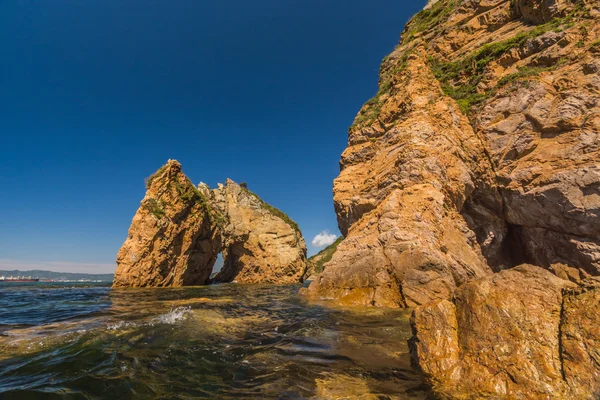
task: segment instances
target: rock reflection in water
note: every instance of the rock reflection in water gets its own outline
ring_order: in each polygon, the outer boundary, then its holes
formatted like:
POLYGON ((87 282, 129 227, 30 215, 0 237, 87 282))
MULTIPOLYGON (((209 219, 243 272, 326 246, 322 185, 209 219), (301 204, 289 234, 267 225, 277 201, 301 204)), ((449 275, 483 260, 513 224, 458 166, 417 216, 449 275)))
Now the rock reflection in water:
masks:
POLYGON ((113 290, 107 293, 106 308, 81 318, 21 329, 7 330, 0 339, 0 395, 1 399, 88 398, 182 398, 333 398, 394 398, 398 399, 425 398, 430 394, 419 374, 410 367, 406 338, 411 335, 406 313, 399 311, 372 311, 334 310, 304 302, 295 295, 300 286, 275 287, 271 286, 218 285, 198 288, 113 290))

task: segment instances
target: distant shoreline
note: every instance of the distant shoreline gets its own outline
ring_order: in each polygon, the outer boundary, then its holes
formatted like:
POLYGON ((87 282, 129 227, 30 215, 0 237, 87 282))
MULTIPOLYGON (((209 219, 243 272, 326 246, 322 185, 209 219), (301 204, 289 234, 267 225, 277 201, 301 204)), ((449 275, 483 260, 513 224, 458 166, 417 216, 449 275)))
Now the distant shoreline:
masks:
POLYGON ((0 270, 0 276, 11 277, 28 277, 39 278, 40 281, 47 280, 51 280, 55 282, 67 282, 74 283, 72 282, 89 283, 97 283, 112 282, 114 278, 114 274, 98 274, 76 273, 58 272, 43 270, 29 270, 25 271, 17 270, 0 270))

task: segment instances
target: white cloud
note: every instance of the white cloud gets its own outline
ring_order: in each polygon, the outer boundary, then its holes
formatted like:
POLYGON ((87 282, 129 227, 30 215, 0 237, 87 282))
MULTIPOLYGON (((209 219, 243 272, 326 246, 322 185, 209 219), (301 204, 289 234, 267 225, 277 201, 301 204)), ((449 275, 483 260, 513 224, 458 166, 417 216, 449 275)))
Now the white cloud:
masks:
POLYGON ((18 270, 22 271, 33 270, 44 270, 58 272, 63 272, 86 273, 94 274, 113 273, 116 268, 116 264, 92 264, 68 262, 42 261, 28 261, 20 260, 0 259, 0 270, 18 270))
POLYGON ((337 235, 329 233, 329 231, 325 230, 315 236, 315 237, 312 241, 312 246, 317 247, 325 247, 330 245, 334 243, 337 238, 337 235))

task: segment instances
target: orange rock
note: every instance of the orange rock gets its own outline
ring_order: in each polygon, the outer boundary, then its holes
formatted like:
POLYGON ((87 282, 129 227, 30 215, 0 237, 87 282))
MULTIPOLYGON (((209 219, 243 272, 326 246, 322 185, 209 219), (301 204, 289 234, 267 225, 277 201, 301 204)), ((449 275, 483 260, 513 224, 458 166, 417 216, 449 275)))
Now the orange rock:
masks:
POLYGON ((260 199, 256 194, 228 179, 225 185, 212 191, 212 203, 226 218, 227 222, 222 228, 224 266, 214 279, 219 282, 286 284, 302 282, 306 267, 306 245, 299 228, 289 217, 260 199))
POLYGON ((304 240, 296 224, 280 211, 265 203, 253 193, 228 180, 227 185, 211 191, 206 185, 201 184, 197 189, 181 170, 181 165, 176 161, 170 161, 148 179, 147 192, 132 222, 127 239, 118 253, 114 287, 163 287, 201 285, 208 283, 218 254, 223 253, 224 267, 214 278, 220 282, 287 284, 301 282, 306 269, 306 248, 304 240))
POLYGON ((598 139, 600 107, 599 12, 596 1, 538 0, 461 2, 434 0, 406 26, 399 45, 381 64, 379 92, 363 106, 349 131, 348 146, 341 158, 341 171, 334 183, 334 203, 339 226, 345 238, 323 272, 303 294, 315 298, 373 306, 409 307, 449 298, 457 286, 525 262, 548 268, 559 263, 600 276, 600 143, 598 139))
POLYGON ((208 282, 215 261, 220 250, 220 232, 213 221, 214 215, 203 194, 199 192, 183 173, 180 165, 175 159, 170 161, 147 180, 147 192, 132 222, 127 239, 117 255, 117 266, 113 287, 157 287, 202 285, 208 282))
POLYGON ((479 397, 526 398, 596 398, 600 392, 600 368, 597 363, 597 349, 600 344, 599 317, 596 310, 600 304, 600 281, 592 279, 585 281, 579 286, 556 277, 539 267, 523 265, 465 285, 458 289, 451 301, 445 300, 420 307, 414 310, 411 320, 414 336, 410 343, 413 360, 420 366, 438 392, 451 397, 458 397, 467 394, 479 397))

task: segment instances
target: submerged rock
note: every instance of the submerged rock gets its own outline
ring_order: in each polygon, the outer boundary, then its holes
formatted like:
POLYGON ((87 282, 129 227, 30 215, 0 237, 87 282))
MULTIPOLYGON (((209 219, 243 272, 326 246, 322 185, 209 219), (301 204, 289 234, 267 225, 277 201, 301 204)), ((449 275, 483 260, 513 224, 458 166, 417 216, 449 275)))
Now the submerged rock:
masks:
POLYGON ((453 397, 469 394, 484 397, 500 396, 505 398, 597 398, 600 394, 600 368, 597 351, 600 345, 600 316, 597 312, 600 302, 600 280, 587 280, 580 285, 561 279, 538 267, 523 265, 465 285, 458 289, 451 301, 445 300, 419 307, 414 310, 411 320, 414 336, 411 340, 411 354, 414 361, 424 372, 438 392, 453 397))
POLYGON ((113 287, 156 287, 202 285, 207 283, 221 246, 219 230, 214 221, 214 213, 203 194, 199 192, 181 170, 181 166, 176 160, 169 160, 167 164, 161 168, 147 180, 147 192, 133 219, 127 238, 117 256, 117 266, 113 287))
POLYGON ((244 186, 240 186, 228 178, 225 185, 212 191, 212 203, 228 219, 222 230, 224 267, 213 279, 218 282, 259 283, 273 283, 282 284, 302 282, 306 267, 306 245, 297 224, 282 212, 267 204, 244 186))

